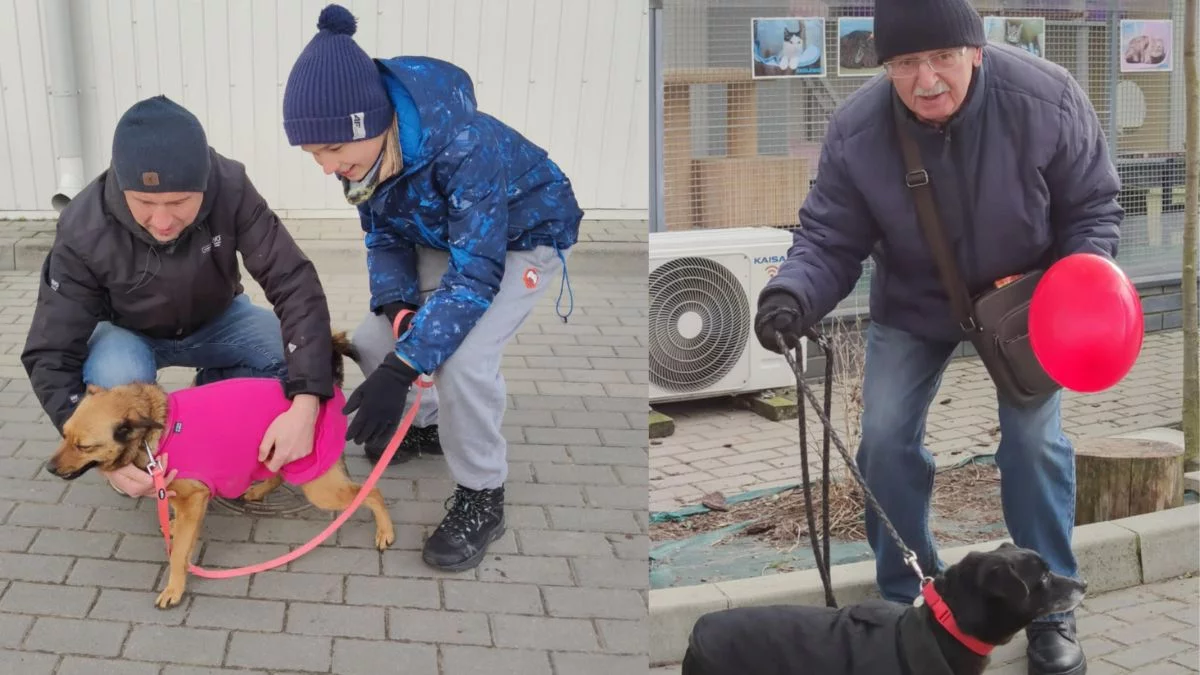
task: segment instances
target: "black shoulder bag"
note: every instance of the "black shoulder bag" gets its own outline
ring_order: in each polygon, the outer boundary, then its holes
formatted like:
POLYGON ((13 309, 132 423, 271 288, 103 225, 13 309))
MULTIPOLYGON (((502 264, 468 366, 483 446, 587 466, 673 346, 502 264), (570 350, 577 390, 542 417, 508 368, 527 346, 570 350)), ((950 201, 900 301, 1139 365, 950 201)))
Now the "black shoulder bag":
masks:
POLYGON ((936 263, 953 312, 983 362, 1001 397, 1016 407, 1030 407, 1041 403, 1062 387, 1047 375, 1033 352, 1028 333, 1028 312, 1033 293, 1043 273, 1041 269, 1019 275, 1016 279, 989 289, 972 298, 958 271, 956 260, 941 225, 931 190, 928 172, 923 169, 918 146, 906 129, 901 106, 893 101, 894 119, 906 165, 905 183, 914 196, 918 218, 936 263))

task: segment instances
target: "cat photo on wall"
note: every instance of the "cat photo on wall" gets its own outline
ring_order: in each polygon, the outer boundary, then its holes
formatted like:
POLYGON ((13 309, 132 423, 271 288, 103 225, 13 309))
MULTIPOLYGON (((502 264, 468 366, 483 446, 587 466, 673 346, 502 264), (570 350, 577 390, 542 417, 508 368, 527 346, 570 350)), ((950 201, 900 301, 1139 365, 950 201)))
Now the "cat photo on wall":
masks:
POLYGON ((983 20, 984 30, 989 42, 1011 46, 1028 52, 1040 58, 1045 58, 1045 17, 984 16, 983 20))
POLYGON ((825 20, 821 18, 801 18, 752 18, 752 72, 754 78, 822 77, 826 75, 825 52, 825 20))
POLYGON ((1122 19, 1120 23, 1120 72, 1169 72, 1173 70, 1173 41, 1174 31, 1173 22, 1169 20, 1138 20, 1122 19))
POLYGON ((873 17, 839 17, 838 21, 837 38, 838 50, 838 77, 871 77, 883 71, 876 54, 873 26, 873 17))

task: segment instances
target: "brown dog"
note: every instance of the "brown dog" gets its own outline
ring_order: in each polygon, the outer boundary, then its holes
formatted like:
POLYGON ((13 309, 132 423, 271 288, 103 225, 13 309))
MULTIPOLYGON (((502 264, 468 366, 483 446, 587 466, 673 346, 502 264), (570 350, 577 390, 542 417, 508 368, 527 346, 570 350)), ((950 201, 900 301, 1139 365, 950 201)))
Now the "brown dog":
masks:
MULTIPOLYGON (((131 464, 145 470, 148 460, 147 449, 153 449, 157 457, 168 418, 168 393, 158 385, 135 383, 106 390, 92 386, 64 426, 62 443, 47 463, 47 469, 56 476, 72 481, 93 467, 111 471, 131 464)), ((171 524, 172 543, 169 578, 155 605, 162 609, 178 605, 184 593, 188 568, 202 522, 212 495, 206 483, 190 478, 176 478, 167 487, 176 493, 169 501, 174 517, 171 524)), ((337 461, 321 474, 300 486, 307 500, 316 508, 341 511, 351 504, 361 487, 348 477, 339 444, 337 461)), ((362 502, 374 513, 376 528, 376 546, 380 551, 389 547, 395 540, 394 526, 380 492, 375 487, 362 502)), ((336 333, 333 338, 335 386, 341 388, 344 374, 343 357, 358 358, 344 333, 336 333)), ((282 475, 275 475, 246 489, 241 499, 260 501, 283 481, 282 475)), ((258 446, 243 448, 257 462, 258 446)), ((206 387, 237 386, 232 382, 218 383, 206 387)), ((341 415, 340 407, 325 413, 341 415)), ((196 427, 204 434, 203 425, 190 425, 196 427)))

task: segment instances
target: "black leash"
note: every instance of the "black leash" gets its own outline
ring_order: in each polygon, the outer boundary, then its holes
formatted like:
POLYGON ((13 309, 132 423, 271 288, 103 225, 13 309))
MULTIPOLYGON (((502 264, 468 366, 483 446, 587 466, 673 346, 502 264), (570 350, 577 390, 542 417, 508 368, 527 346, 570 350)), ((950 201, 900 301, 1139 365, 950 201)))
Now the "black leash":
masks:
POLYGON ((832 345, 826 337, 810 329, 804 335, 818 346, 825 354, 824 407, 820 406, 793 354, 788 348, 782 337, 777 335, 777 343, 796 377, 798 430, 802 462, 801 466, 804 498, 810 539, 815 563, 822 580, 827 607, 837 608, 831 580, 829 517, 830 456, 829 450, 831 442, 838 450, 862 491, 866 502, 874 510, 901 551, 905 562, 916 574, 920 581, 926 578, 919 565, 917 555, 907 547, 869 489, 854 460, 841 439, 834 433, 831 421, 834 360, 832 345), (801 393, 814 410, 823 426, 822 463, 822 542, 818 543, 809 474, 807 441, 806 402, 799 397, 801 393))

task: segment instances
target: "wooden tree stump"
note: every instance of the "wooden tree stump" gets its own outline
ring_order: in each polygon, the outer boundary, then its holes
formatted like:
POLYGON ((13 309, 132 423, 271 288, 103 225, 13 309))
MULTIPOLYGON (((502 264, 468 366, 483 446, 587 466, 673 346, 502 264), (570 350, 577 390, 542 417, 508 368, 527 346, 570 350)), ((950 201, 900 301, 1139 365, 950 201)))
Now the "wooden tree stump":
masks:
POLYGON ((1182 506, 1184 493, 1184 458, 1182 448, 1167 442, 1136 439, 1111 438, 1083 439, 1076 444, 1076 525, 1107 521, 1182 506))

